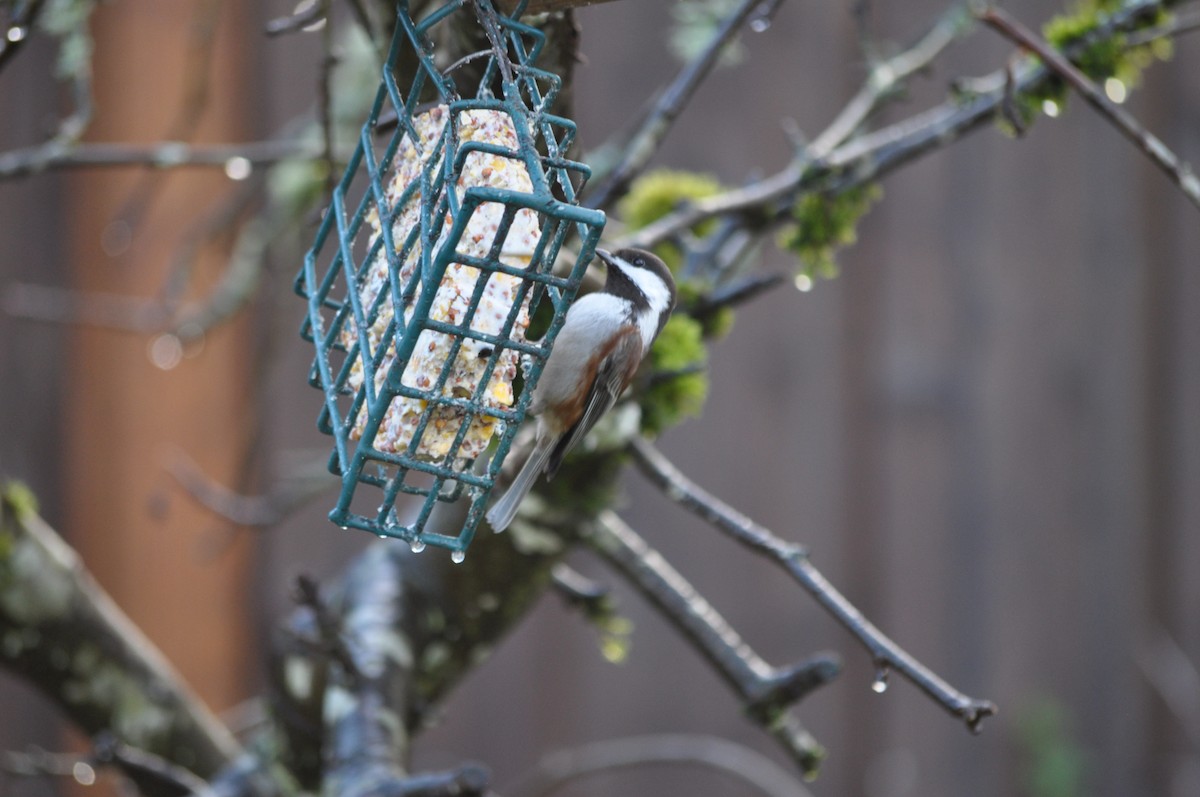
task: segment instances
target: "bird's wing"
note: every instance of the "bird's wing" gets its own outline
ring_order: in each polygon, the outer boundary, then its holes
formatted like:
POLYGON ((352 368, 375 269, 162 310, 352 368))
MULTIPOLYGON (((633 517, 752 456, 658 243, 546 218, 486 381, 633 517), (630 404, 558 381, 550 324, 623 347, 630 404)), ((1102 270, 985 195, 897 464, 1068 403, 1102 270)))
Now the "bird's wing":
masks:
POLYGON ((623 329, 617 343, 601 361, 597 369, 597 375, 585 400, 583 412, 578 420, 562 437, 551 454, 545 468, 548 479, 555 474, 563 459, 586 435, 600 418, 613 406, 633 376, 641 357, 642 342, 640 333, 635 325, 629 325, 623 329))

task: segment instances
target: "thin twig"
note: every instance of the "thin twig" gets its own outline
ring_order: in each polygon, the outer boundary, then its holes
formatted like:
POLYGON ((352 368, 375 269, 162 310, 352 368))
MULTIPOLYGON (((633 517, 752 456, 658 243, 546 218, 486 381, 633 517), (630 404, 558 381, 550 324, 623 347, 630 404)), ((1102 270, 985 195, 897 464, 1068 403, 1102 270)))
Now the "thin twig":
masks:
POLYGON ((1125 44, 1126 48, 1135 48, 1149 44, 1159 39, 1179 37, 1195 31, 1200 30, 1200 10, 1195 10, 1190 13, 1181 13, 1171 16, 1169 20, 1162 25, 1141 30, 1130 34, 1126 39, 1125 44))
POLYGON ((977 731, 982 720, 996 712, 994 703, 965 696, 919 662, 876 628, 842 595, 825 578, 811 563, 802 547, 783 540, 694 484, 649 443, 636 438, 629 447, 641 471, 669 497, 755 552, 767 555, 793 577, 820 605, 857 638, 870 654, 877 669, 877 684, 885 684, 888 671, 894 670, 909 680, 952 714, 962 719, 972 731, 977 731))
POLYGON ((768 797, 810 797, 811 793, 796 777, 769 758, 746 746, 713 736, 685 734, 652 734, 597 742, 551 753, 542 757, 531 771, 502 793, 511 797, 541 797, 552 793, 577 780, 622 769, 647 766, 695 766, 708 768, 733 777, 768 797))
POLYGON ((514 76, 513 66, 503 39, 503 35, 499 27, 494 11, 490 5, 486 6, 478 0, 471 0, 476 16, 485 33, 495 57, 495 61, 501 72, 503 82, 506 92, 513 82, 514 76))
POLYGON ((319 24, 323 24, 328 28, 328 3, 323 0, 307 0, 296 8, 293 14, 283 17, 279 17, 268 21, 263 32, 268 36, 273 37, 300 31, 311 31, 319 24))
POLYGON ((894 94, 904 81, 926 68, 951 44, 965 32, 966 10, 956 4, 939 17, 929 31, 908 49, 887 60, 874 64, 862 86, 852 99, 844 106, 832 123, 813 141, 804 154, 810 161, 824 158, 862 126, 880 106, 881 102, 894 94))
POLYGON ((144 334, 160 331, 168 318, 166 310, 159 301, 96 292, 86 293, 56 287, 24 283, 11 283, 0 298, 0 310, 12 317, 41 322, 84 325, 144 334))
MULTIPOLYGON (((578 8, 601 3, 610 2, 612 0, 530 0, 523 11, 527 15, 549 12, 559 12, 574 8, 578 8)), ((521 0, 499 0, 496 4, 497 9, 507 15, 511 15, 521 0)))
POLYGON ((757 32, 763 32, 769 27, 782 4, 784 0, 762 0, 752 14, 748 20, 748 24, 752 31, 757 32))
POLYGON ((0 37, 0 71, 4 68, 28 40, 30 31, 46 1, 44 0, 31 0, 23 9, 24 13, 17 17, 13 17, 4 28, 0 37))
POLYGON ((689 315, 700 320, 724 308, 730 308, 754 299, 786 283, 788 279, 785 275, 776 273, 761 275, 753 275, 735 283, 729 283, 699 298, 692 307, 686 309, 689 315))
POLYGON ((839 670, 839 662, 828 656, 821 656, 784 668, 774 668, 758 656, 708 602, 656 551, 612 512, 604 512, 585 537, 586 541, 638 589, 683 635, 714 668, 744 701, 748 715, 776 740, 806 774, 814 774, 824 753, 819 744, 785 709, 834 678, 839 670))
POLYGON ((590 615, 607 602, 611 604, 609 587, 587 577, 568 565, 560 562, 552 570, 553 585, 568 605, 581 607, 585 614, 590 615))
POLYGON ((191 771, 160 756, 124 743, 111 733, 98 734, 95 741, 93 759, 96 764, 115 766, 136 786, 138 793, 148 795, 178 795, 182 797, 211 797, 212 791, 204 780, 191 771))
POLYGON ((624 155, 605 180, 587 199, 586 205, 596 208, 607 208, 624 193, 630 182, 643 170, 663 141, 675 120, 684 109, 698 88, 715 66, 720 55, 739 30, 763 4, 763 0, 744 0, 721 23, 704 49, 678 73, 671 85, 664 91, 626 144, 621 149, 624 155))
POLYGON ((74 777, 82 782, 95 775, 90 757, 72 753, 54 753, 35 746, 31 746, 23 751, 11 750, 0 752, 0 771, 8 775, 25 778, 38 777, 74 777))
POLYGON ((165 468, 194 499, 214 513, 236 525, 252 527, 266 527, 276 525, 319 496, 337 487, 341 483, 328 473, 327 456, 307 463, 282 479, 265 494, 256 496, 244 495, 216 482, 182 451, 178 450, 166 461, 165 468))
MULTIPOLYGON (((163 306, 165 311, 173 315, 181 308, 199 257, 204 248, 215 240, 225 237, 261 197, 262 180, 243 180, 235 189, 226 193, 211 211, 199 217, 188 227, 172 255, 166 276, 158 293, 158 300, 163 306)), ((251 221, 238 232, 239 241, 245 237, 251 221)), ((244 247, 235 244, 231 260, 244 247)), ((225 269, 226 275, 236 267, 231 261, 225 269)), ((219 287, 211 292, 218 293, 219 287)))
POLYGON ((321 61, 317 89, 317 104, 322 146, 321 159, 325 166, 325 195, 331 194, 338 181, 338 171, 335 164, 334 151, 334 132, 331 91, 332 74, 338 63, 333 44, 333 27, 330 23, 330 0, 320 0, 317 4, 325 20, 321 33, 323 57, 321 61))
POLYGON ((338 664, 349 688, 355 690, 361 687, 364 676, 353 656, 344 637, 340 620, 328 607, 320 592, 319 584, 312 576, 303 573, 296 576, 294 596, 297 604, 310 610, 315 621, 319 639, 310 641, 316 646, 319 652, 338 664))
POLYGON ((1190 165, 1179 158, 1159 139, 1149 132, 1127 111, 1107 98, 1102 90, 1063 55, 1009 14, 998 8, 988 8, 978 15, 982 21, 1013 42, 1033 52, 1054 72, 1061 77, 1168 176, 1196 207, 1200 209, 1200 181, 1190 165))
POLYGON ((194 238, 185 241, 175 257, 161 296, 156 298, 132 297, 92 292, 86 293, 61 288, 14 282, 0 296, 0 310, 13 317, 43 322, 84 325, 140 334, 164 334, 177 338, 172 344, 186 345, 203 339, 209 331, 232 316, 252 298, 261 280, 267 247, 276 233, 276 223, 266 216, 260 216, 245 224, 240 231, 226 267, 216 284, 205 298, 178 304, 201 240, 194 238))
POLYGON ((233 158, 243 158, 252 165, 267 164, 294 158, 315 158, 321 153, 311 142, 298 139, 285 139, 219 145, 195 146, 180 142, 162 142, 150 145, 136 145, 120 143, 98 143, 76 144, 53 140, 41 145, 13 150, 0 154, 0 180, 24 176, 52 169, 87 167, 147 167, 154 168, 215 167, 224 168, 233 158))
MULTIPOLYGON (((772 225, 789 215, 792 197, 817 186, 844 188, 868 183, 925 154, 941 148, 977 128, 1000 112, 1005 98, 1006 69, 1001 69, 984 78, 971 82, 975 90, 970 97, 957 96, 937 106, 884 128, 846 140, 818 159, 803 153, 776 173, 747 186, 696 201, 619 240, 616 245, 648 248, 673 238, 707 219, 728 215, 742 216, 749 227, 772 225)), ((1069 54, 1132 27, 1162 4, 1154 0, 1143 0, 1124 7, 1101 23, 1094 32, 1069 48, 1069 54)), ((1013 77, 1013 89, 1022 92, 1035 88, 1051 75, 1045 67, 1030 64, 1013 77)))
POLYGON ((0 634, 14 630, 42 641, 39 645, 0 650, 0 659, 8 670, 29 680, 54 701, 78 727, 91 735, 112 729, 121 733, 121 741, 176 762, 184 761, 203 777, 236 760, 243 748, 200 701, 163 656, 90 576, 74 551, 22 499, 16 486, 0 489, 0 533, 9 541, 0 553, 0 634), (57 586, 52 608, 36 616, 18 611, 22 595, 42 594, 49 583, 57 586), (147 722, 135 715, 149 705, 160 722, 147 722))
POLYGON ((909 49, 873 67, 862 87, 822 133, 780 172, 746 186, 708 198, 698 200, 638 231, 621 243, 647 248, 669 239, 709 218, 728 215, 742 216, 745 226, 756 227, 771 220, 774 206, 800 190, 813 165, 828 157, 871 117, 884 99, 892 95, 903 81, 930 64, 963 30, 961 9, 956 8, 942 15, 927 34, 909 49))

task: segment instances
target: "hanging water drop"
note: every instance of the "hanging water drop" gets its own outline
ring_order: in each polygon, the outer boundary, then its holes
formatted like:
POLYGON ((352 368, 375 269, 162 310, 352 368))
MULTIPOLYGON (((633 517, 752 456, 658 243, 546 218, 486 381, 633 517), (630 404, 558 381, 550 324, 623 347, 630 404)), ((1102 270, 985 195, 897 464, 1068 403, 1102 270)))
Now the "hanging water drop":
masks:
POLYGON ((413 553, 420 553, 426 548, 426 544, 419 539, 413 539, 410 545, 410 548, 413 553))
POLYGON ((881 666, 876 670, 875 679, 871 685, 872 691, 878 694, 883 694, 888 689, 888 679, 889 671, 886 666, 881 666))
POLYGON ((1104 89, 1105 93, 1110 100, 1115 103, 1120 104, 1124 103, 1128 95, 1127 86, 1123 81, 1115 77, 1108 77, 1104 83, 1104 89))
POLYGON ((20 26, 13 26, 8 29, 6 36, 7 40, 11 43, 17 43, 23 40, 27 34, 27 29, 20 26))
POLYGON ((750 20, 749 25, 750 30, 756 33, 762 33, 768 30, 771 24, 771 18, 767 15, 762 15, 750 20))
POLYGON ((170 370, 178 366, 183 359, 184 351, 182 342, 175 334, 165 333, 155 337, 148 345, 147 354, 151 362, 161 370, 170 370))
POLYGON ((456 564, 462 564, 465 560, 465 552, 460 550, 452 552, 451 557, 451 561, 456 564))
POLYGON ((230 180, 237 181, 242 181, 247 179, 251 174, 253 170, 253 163, 247 158, 243 156, 234 156, 227 160, 224 167, 226 175, 230 180))
POLYGON ((93 767, 89 764, 83 761, 77 761, 72 767, 72 777, 81 785, 90 786, 96 783, 96 773, 93 767))

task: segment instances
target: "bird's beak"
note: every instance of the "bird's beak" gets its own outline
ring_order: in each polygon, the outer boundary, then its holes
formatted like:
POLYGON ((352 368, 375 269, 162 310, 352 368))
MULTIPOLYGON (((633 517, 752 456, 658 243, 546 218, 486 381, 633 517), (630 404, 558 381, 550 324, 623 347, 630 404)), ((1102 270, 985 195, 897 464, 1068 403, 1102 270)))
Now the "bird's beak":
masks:
POLYGON ((615 259, 611 252, 600 248, 596 248, 595 253, 607 266, 611 266, 615 265, 614 261, 615 259))

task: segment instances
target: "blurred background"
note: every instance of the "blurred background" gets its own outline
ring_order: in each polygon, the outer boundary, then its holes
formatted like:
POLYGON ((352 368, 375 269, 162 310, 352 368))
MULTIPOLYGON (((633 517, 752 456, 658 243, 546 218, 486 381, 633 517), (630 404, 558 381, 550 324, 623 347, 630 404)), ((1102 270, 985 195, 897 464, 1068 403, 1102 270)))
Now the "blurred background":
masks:
MULTIPOLYGON (((766 659, 781 665, 827 649, 843 656, 843 677, 799 706, 799 717, 830 751, 813 795, 1035 797, 1200 794, 1200 301, 1200 216, 1165 176, 1076 97, 1057 120, 1043 117, 1020 139, 988 126, 888 177, 836 279, 775 291, 739 313, 733 333, 711 349, 712 392, 704 415, 669 432, 659 444, 690 476, 780 535, 808 546, 815 564, 887 634, 958 688, 1001 707, 976 737, 901 679, 875 695, 870 658, 790 580, 674 506, 630 471, 623 517, 660 549, 766 659)), ((233 320, 192 341, 164 340, 128 298, 158 296, 181 253, 196 252, 188 297, 200 298, 219 281, 235 241, 217 222, 254 213, 229 198, 261 178, 216 170, 78 169, 0 180, 0 476, 30 483, 46 517, 80 551, 103 584, 217 711, 232 711, 261 687, 263 638, 288 606, 297 573, 331 576, 372 538, 330 525, 326 496, 268 530, 238 529, 197 505, 172 474, 199 468, 215 482, 263 492, 330 444, 314 430, 320 395, 304 383, 310 351, 297 334, 302 308, 290 289, 309 230, 273 244, 256 300, 233 320), (101 294, 100 305, 71 303, 37 285, 101 294)), ((500 794, 549 751, 651 731, 715 734, 783 760, 679 635, 593 560, 581 554, 572 564, 612 586, 635 629, 630 659, 616 666, 600 657, 596 632, 551 595, 443 707, 441 722, 416 742, 417 768, 484 761, 500 794)), ((86 140, 150 143, 191 131, 199 144, 269 139, 316 102, 321 33, 265 38, 264 23, 292 11, 290 3, 115 1, 93 16, 95 113, 86 140)), ((744 35, 745 61, 713 75, 678 122, 656 164, 711 173, 732 185, 778 170, 791 155, 790 127, 814 137, 856 91, 865 73, 852 3, 784 3, 767 31, 744 35)), ((664 44, 673 3, 624 1, 584 8, 575 115, 586 147, 622 130, 678 65, 664 44)), ((1151 67, 1126 107, 1189 163, 1200 163, 1200 40, 1182 37, 1172 60, 1151 67)), ((44 141, 66 104, 52 43, 35 37, 0 76, 0 153, 44 141)), ((952 79, 1000 68, 1013 47, 983 30, 951 49, 882 119, 894 121, 942 100, 952 79)), ((573 785, 567 794, 752 794, 744 784, 699 769, 661 768, 614 773, 573 785)), ((42 698, 0 671, 0 749, 67 748, 62 721, 42 698)), ((936 0, 868 5, 878 42, 911 43, 945 5, 936 0)), ((1004 6, 1033 27, 1059 8, 1028 0, 1004 6)), ((6 780, 10 795, 54 794, 63 783, 6 780)), ((792 269, 792 259, 767 247, 764 269, 792 269)))

